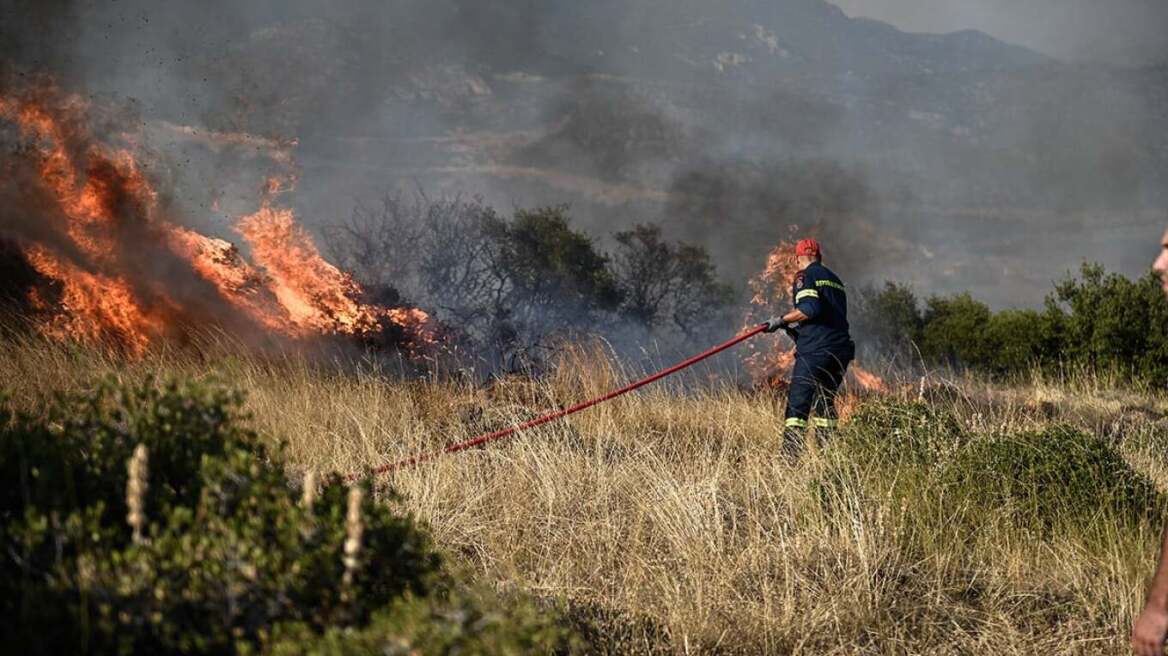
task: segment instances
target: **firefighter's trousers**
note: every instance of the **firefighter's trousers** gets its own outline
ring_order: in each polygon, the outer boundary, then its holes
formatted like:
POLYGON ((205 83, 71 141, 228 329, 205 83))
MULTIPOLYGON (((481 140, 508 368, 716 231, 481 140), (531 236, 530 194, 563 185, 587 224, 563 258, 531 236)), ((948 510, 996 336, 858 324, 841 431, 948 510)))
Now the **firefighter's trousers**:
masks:
POLYGON ((788 456, 796 457, 803 451, 804 437, 812 410, 815 416, 810 425, 815 426, 817 439, 822 446, 826 436, 833 432, 838 422, 834 400, 843 381, 848 366, 854 357, 854 347, 844 347, 836 349, 797 354, 791 380, 785 417, 784 440, 783 449, 788 456))

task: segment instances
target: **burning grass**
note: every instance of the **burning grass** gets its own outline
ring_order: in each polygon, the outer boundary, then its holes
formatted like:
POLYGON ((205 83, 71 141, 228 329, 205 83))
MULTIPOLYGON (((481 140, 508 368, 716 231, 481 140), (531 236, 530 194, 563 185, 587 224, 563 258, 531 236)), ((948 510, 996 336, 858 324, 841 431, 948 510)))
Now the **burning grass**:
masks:
MULTIPOLYGON (((0 239, 11 241, 43 281, 28 292, 35 325, 45 334, 105 346, 132 356, 142 356, 152 345, 213 327, 241 336, 260 336, 291 340, 337 335, 369 340, 390 330, 404 333, 403 345, 412 350, 432 344, 435 328, 421 309, 380 307, 363 302, 361 286, 322 257, 307 230, 298 224, 291 209, 275 207, 273 198, 295 179, 291 172, 269 179, 258 210, 231 226, 247 250, 241 251, 232 243, 187 229, 160 201, 133 148, 133 136, 122 135, 126 148, 91 132, 87 102, 46 82, 21 89, 0 88, 0 129, 19 134, 13 154, 0 161, 0 193, 7 204, 0 239)), ((274 160, 286 166, 286 157, 274 160)))
MULTIPOLYGON (((1168 473, 1161 454, 1168 444, 1167 403, 1162 397, 1117 392, 1090 378, 999 389, 975 383, 894 385, 887 395, 860 401, 838 440, 794 468, 777 457, 782 400, 695 378, 687 386, 666 383, 498 445, 449 457, 385 480, 403 494, 403 506, 429 523, 443 549, 500 590, 521 589, 564 602, 601 652, 871 653, 1120 653, 1152 561, 1168 473), (1008 474, 994 463, 1003 456, 1016 465, 1008 474)), ((286 468, 294 481, 307 469, 357 471, 594 395, 633 375, 592 349, 570 349, 546 381, 503 381, 488 389, 432 381, 392 382, 377 373, 324 372, 297 358, 259 358, 225 345, 194 358, 189 352, 156 351, 134 362, 33 338, 6 344, 0 358, 15 403, 35 409, 48 390, 86 388, 105 375, 134 380, 154 374, 226 379, 243 389, 257 428, 288 441, 286 468)))

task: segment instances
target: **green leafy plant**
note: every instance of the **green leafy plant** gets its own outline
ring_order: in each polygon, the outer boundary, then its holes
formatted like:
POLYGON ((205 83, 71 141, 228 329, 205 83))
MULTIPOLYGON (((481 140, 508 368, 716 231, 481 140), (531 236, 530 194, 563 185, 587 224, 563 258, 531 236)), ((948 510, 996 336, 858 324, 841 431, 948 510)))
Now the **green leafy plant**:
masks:
POLYGON ((1162 386, 1168 383, 1168 303, 1156 278, 1150 274, 1135 280, 1110 272, 1095 264, 1084 264, 1078 273, 1056 284, 1042 311, 1023 309, 993 310, 967 293, 929 297, 922 312, 910 288, 890 282, 881 290, 864 290, 858 295, 853 323, 862 346, 903 362, 919 355, 928 366, 949 366, 981 372, 1000 379, 1025 375, 1035 368, 1056 372, 1068 366, 1098 372, 1114 373, 1132 383, 1162 386))
POLYGON ((1017 525, 1047 531, 1060 527, 1088 528, 1097 523, 1108 528, 1116 523, 1160 525, 1163 514, 1163 497, 1148 478, 1134 470, 1115 449, 1099 437, 1066 427, 1055 426, 1043 430, 991 437, 973 442, 947 465, 944 478, 947 485, 978 504, 985 513, 1007 513, 1015 519, 1017 525))
MULTIPOLYGON (((368 626, 376 613, 379 625, 410 628, 412 639, 423 644, 447 645, 446 629, 461 631, 464 640, 478 640, 474 626, 423 626, 423 618, 449 607, 458 585, 444 570, 429 537, 411 518, 395 515, 376 501, 367 483, 352 489, 337 475, 326 478, 318 493, 301 494, 288 485, 273 453, 257 435, 242 426, 238 395, 213 385, 150 382, 132 388, 105 383, 90 394, 57 397, 40 416, 19 415, 0 408, 0 473, 8 482, 0 495, 0 631, 20 653, 218 653, 268 649, 277 626, 297 626, 300 633, 346 639, 348 629, 368 626)), ((491 641, 535 639, 545 630, 518 625, 529 616, 467 597, 459 603, 495 620, 491 641)), ((366 643, 387 632, 361 635, 366 643)))

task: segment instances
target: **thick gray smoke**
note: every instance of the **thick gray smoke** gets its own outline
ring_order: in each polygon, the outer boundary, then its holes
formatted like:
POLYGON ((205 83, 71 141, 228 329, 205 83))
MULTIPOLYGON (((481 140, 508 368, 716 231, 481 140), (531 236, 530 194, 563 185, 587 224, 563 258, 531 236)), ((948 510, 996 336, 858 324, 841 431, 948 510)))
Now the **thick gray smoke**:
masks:
MULTIPOLYGON (((1168 73, 1155 57, 1127 58, 1132 64, 1064 63, 973 31, 942 36, 906 34, 869 19, 853 19, 823 0, 601 0, 583 3, 548 0, 342 0, 325 4, 304 0, 173 2, 134 0, 95 3, 1 0, 0 57, 21 70, 47 70, 97 98, 132 104, 155 145, 168 156, 155 172, 200 228, 214 229, 217 215, 251 210, 264 176, 286 170, 279 153, 294 138, 299 187, 289 198, 309 224, 333 221, 392 187, 421 185, 433 195, 451 191, 482 195, 499 208, 570 203, 577 223, 602 239, 637 222, 659 221, 673 237, 693 240, 709 248, 727 280, 739 286, 794 223, 819 235, 846 277, 858 281, 903 280, 927 293, 969 290, 999 306, 1039 302, 1054 280, 1086 257, 1133 275, 1144 267, 1148 242, 1168 214, 1168 73), (221 135, 248 135, 225 146, 221 135)), ((1166 42, 1134 31, 1153 53, 1166 42)), ((1004 13, 995 0, 961 3, 1004 13)), ((1037 6, 1054 16, 1053 1, 1037 6)))

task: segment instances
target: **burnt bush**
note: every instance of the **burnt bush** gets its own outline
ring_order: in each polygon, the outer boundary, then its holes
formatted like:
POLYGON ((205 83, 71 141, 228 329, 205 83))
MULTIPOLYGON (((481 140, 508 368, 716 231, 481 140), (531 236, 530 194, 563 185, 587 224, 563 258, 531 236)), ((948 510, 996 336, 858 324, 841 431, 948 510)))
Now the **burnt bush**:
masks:
POLYGON ((407 299, 433 313, 449 330, 449 337, 489 372, 539 369, 557 339, 579 333, 600 334, 619 345, 629 333, 682 343, 696 336, 699 329, 722 320, 733 298, 730 288, 719 281, 709 254, 702 247, 666 239, 660 226, 645 223, 614 235, 614 249, 606 254, 591 236, 575 228, 566 205, 518 210, 506 217, 474 197, 430 198, 420 191, 412 197, 386 196, 378 207, 358 206, 347 221, 325 228, 325 240, 331 255, 369 289, 393 291, 395 300, 407 299))
POLYGON ((621 311, 623 317, 649 330, 671 327, 692 338, 700 328, 708 326, 717 315, 731 304, 733 297, 731 288, 718 280, 715 266, 705 248, 683 242, 673 243, 666 240, 660 226, 653 224, 639 224, 630 230, 614 234, 617 246, 612 256, 612 267, 623 296, 621 311))

